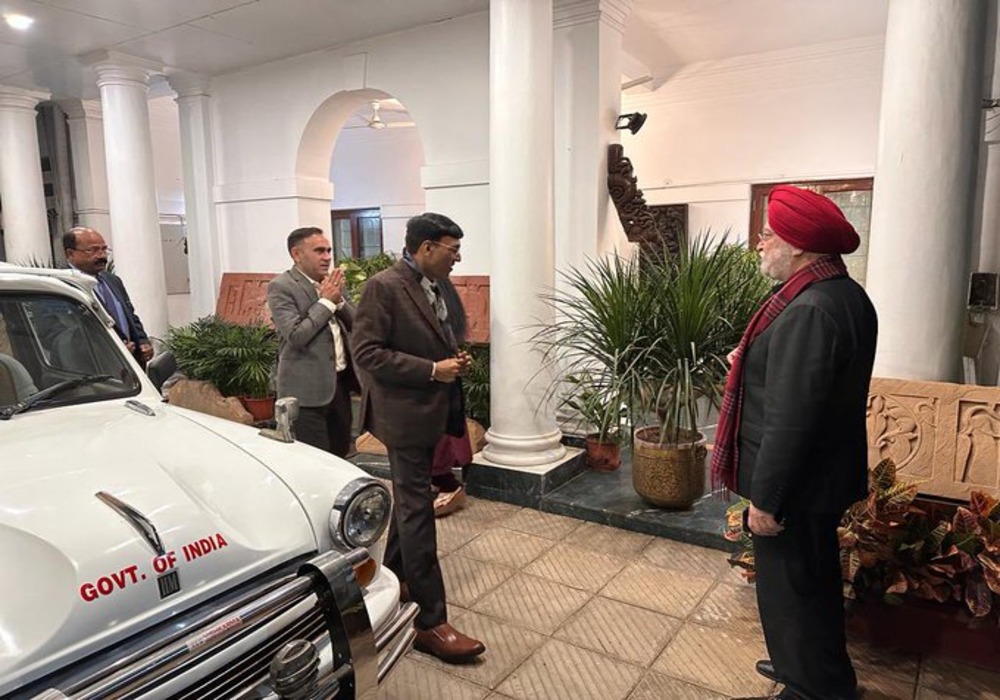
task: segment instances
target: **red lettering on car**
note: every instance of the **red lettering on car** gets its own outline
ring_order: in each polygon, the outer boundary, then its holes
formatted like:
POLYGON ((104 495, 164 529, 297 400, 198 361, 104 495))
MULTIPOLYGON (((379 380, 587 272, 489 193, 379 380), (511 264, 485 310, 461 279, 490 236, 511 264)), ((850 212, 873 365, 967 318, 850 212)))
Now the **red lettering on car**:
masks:
POLYGON ((99 577, 95 582, 86 582, 80 586, 79 592, 82 599, 87 602, 91 602, 101 597, 108 596, 118 590, 122 590, 131 585, 138 583, 140 579, 139 569, 137 565, 130 565, 108 575, 99 577))

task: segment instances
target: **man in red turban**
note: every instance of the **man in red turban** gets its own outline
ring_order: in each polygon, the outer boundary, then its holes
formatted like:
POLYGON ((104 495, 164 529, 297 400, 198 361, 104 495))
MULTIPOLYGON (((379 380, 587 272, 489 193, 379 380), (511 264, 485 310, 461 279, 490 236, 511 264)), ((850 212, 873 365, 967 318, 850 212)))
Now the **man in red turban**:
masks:
POLYGON ((837 527, 846 507, 867 495, 866 407, 877 333, 876 313, 863 288, 849 277, 841 255, 855 251, 859 244, 858 234, 832 201, 812 191, 781 185, 770 192, 767 223, 758 244, 762 272, 781 284, 751 321, 732 357, 712 459, 713 483, 750 499, 747 521, 754 542, 758 605, 770 659, 757 662, 758 672, 785 685, 779 699, 852 700, 857 696, 857 679, 847 652, 837 527))

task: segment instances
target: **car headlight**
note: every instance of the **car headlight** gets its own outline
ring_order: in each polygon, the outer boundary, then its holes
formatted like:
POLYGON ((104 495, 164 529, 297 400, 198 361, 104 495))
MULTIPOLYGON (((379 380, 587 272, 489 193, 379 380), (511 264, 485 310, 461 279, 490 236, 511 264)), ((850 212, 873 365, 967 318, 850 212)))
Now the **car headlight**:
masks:
POLYGON ((389 522, 391 515, 391 497, 388 489, 379 482, 369 478, 360 478, 351 482, 338 494, 329 519, 330 534, 334 541, 350 547, 370 547, 378 541, 389 522))

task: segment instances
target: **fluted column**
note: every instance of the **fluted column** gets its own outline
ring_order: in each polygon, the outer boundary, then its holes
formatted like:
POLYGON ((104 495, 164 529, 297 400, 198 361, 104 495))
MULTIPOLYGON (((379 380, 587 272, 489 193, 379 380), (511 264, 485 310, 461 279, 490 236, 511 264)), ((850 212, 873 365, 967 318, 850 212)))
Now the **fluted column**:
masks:
POLYGON ((78 225, 94 229, 102 233, 108 245, 114 247, 114 238, 111 225, 101 103, 95 100, 74 100, 60 101, 60 105, 67 116, 74 179, 75 199, 75 213, 78 225))
POLYGON ((491 251, 494 262, 491 271, 491 424, 483 457, 493 463, 515 467, 547 464, 561 459, 566 453, 550 407, 541 404, 548 378, 539 372, 540 359, 525 342, 530 332, 524 328, 530 324, 552 320, 551 310, 539 301, 538 294, 553 283, 553 203, 552 36, 553 17, 552 0, 492 0, 490 7, 490 181, 491 251))
POLYGON ((209 79, 194 75, 172 75, 169 79, 177 94, 176 101, 179 109, 181 153, 185 203, 189 274, 191 285, 191 309, 193 317, 197 318, 214 313, 221 272, 219 261, 219 246, 213 193, 215 184, 210 110, 209 79))
POLYGON ((95 62, 102 104, 111 224, 115 232, 114 243, 115 272, 124 280, 137 312, 150 336, 164 337, 167 327, 167 307, 165 278, 156 194, 151 133, 147 100, 149 75, 157 69, 154 64, 125 56, 110 54, 95 62))
POLYGON ((954 381, 960 377, 962 331, 968 280, 978 148, 986 18, 985 0, 890 0, 883 74, 879 143, 874 190, 867 287, 879 313, 880 323, 875 375, 886 377, 954 381))
POLYGON ((39 102, 49 98, 49 93, 0 86, 0 192, 6 261, 16 263, 40 262, 51 263, 52 258, 36 123, 36 107, 39 102))
POLYGON ((587 260, 614 250, 616 241, 608 228, 610 199, 607 186, 607 146, 620 140, 614 125, 620 110, 622 38, 631 9, 632 0, 557 0, 554 10, 555 136, 555 258, 557 271, 585 265, 587 260))

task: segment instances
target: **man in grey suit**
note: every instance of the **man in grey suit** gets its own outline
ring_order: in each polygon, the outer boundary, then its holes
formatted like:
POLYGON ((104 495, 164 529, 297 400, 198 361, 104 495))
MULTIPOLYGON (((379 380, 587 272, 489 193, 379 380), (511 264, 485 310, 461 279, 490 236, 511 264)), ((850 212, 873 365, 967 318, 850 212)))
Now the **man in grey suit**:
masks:
POLYGON ((307 227, 294 230, 288 237, 287 246, 294 263, 293 267, 275 278, 268 285, 267 302, 280 342, 277 372, 277 392, 279 397, 294 396, 300 401, 300 411, 296 427, 296 437, 303 442, 345 458, 350 451, 352 414, 350 401, 351 373, 348 354, 348 337, 353 321, 353 308, 344 296, 344 273, 338 267, 331 271, 332 249, 330 241, 319 228, 307 227))
POLYGON ((368 280, 357 309, 352 346, 362 385, 362 423, 387 446, 394 491, 393 515, 384 560, 405 587, 404 593, 420 606, 415 647, 452 664, 470 659, 484 652, 484 644, 459 632, 448 623, 444 585, 436 552, 436 534, 431 483, 431 466, 436 443, 444 434, 463 435, 465 423, 460 380, 471 358, 459 350, 436 282, 448 277, 455 263, 461 260, 460 241, 464 233, 452 220, 439 214, 426 213, 407 221, 405 259, 368 280))

